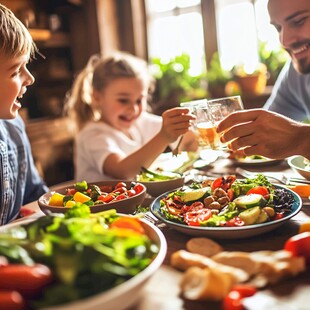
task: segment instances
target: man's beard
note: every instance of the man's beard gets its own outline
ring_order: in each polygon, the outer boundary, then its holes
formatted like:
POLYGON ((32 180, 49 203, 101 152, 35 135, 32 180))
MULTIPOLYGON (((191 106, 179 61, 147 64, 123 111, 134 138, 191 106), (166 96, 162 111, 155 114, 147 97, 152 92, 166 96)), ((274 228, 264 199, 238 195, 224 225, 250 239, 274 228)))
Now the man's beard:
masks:
POLYGON ((293 58, 292 60, 293 62, 294 67, 299 73, 304 74, 309 74, 310 72, 310 64, 307 60, 307 58, 302 58, 304 59, 297 60, 293 58))

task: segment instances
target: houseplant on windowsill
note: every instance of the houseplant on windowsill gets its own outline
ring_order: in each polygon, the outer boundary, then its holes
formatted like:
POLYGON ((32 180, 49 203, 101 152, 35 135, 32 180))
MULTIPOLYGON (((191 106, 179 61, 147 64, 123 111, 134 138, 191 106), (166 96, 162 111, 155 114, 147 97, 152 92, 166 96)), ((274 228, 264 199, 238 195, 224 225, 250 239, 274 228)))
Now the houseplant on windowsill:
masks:
POLYGON ((206 77, 205 72, 197 76, 193 76, 189 73, 190 69, 190 57, 186 53, 171 59, 167 62, 165 62, 159 58, 153 58, 151 61, 151 71, 156 81, 155 91, 153 96, 153 100, 150 104, 152 111, 156 114, 161 115, 163 111, 173 107, 179 106, 180 102, 190 101, 207 97, 206 77))

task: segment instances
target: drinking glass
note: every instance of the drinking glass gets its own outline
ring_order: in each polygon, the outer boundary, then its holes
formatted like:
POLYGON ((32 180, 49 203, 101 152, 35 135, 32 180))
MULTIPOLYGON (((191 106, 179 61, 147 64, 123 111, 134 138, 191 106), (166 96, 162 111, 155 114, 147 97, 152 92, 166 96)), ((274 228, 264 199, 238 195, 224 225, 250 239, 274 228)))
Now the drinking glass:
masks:
POLYGON ((244 108, 242 100, 240 96, 227 96, 229 97, 215 98, 217 99, 208 100, 207 102, 209 106, 220 104, 223 117, 225 117, 233 112, 240 110, 243 110, 244 108))
POLYGON ((220 140, 220 137, 216 131, 217 124, 224 118, 222 112, 220 104, 214 104, 210 106, 206 101, 206 104, 196 106, 194 112, 196 116, 196 119, 194 127, 197 134, 199 144, 202 149, 206 149, 219 150, 223 148, 223 145, 220 140))

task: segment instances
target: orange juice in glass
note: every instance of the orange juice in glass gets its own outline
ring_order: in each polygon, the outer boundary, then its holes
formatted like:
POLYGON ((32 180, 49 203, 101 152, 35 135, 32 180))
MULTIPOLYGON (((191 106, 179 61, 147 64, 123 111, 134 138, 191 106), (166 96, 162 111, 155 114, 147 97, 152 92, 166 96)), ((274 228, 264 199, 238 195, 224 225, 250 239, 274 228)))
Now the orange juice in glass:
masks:
POLYGON ((221 111, 221 105, 214 105, 211 107, 207 104, 196 107, 195 111, 196 117, 195 125, 199 143, 201 147, 206 148, 210 148, 215 150, 222 149, 223 145, 220 140, 220 137, 216 131, 217 124, 223 117, 221 111))

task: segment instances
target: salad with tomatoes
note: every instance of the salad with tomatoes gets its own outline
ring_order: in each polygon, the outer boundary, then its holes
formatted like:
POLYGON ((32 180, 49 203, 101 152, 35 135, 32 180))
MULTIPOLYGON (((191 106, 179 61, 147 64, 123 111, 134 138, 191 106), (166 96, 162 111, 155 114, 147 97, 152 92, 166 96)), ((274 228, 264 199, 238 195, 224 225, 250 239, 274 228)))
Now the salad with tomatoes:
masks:
POLYGON ((160 200, 160 208, 163 215, 169 220, 191 226, 228 227, 244 226, 249 225, 258 224, 279 219, 284 217, 286 213, 291 212, 293 204, 295 200, 294 196, 291 192, 281 188, 277 188, 269 182, 264 175, 259 174, 254 178, 247 178, 243 180, 239 180, 233 175, 225 176, 212 180, 207 180, 200 183, 193 183, 168 194, 160 200))
POLYGON ((103 185, 89 184, 85 181, 75 183, 74 186, 66 189, 65 194, 62 194, 58 192, 54 192, 47 203, 51 206, 55 206, 72 207, 78 203, 82 203, 91 206, 100 204, 104 204, 126 199, 137 195, 144 191, 145 187, 141 183, 137 182, 132 182, 128 185, 124 182, 120 181, 115 185, 103 185))

